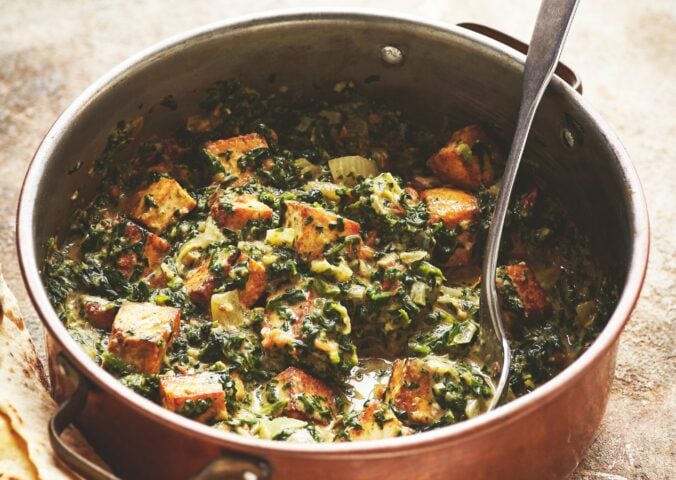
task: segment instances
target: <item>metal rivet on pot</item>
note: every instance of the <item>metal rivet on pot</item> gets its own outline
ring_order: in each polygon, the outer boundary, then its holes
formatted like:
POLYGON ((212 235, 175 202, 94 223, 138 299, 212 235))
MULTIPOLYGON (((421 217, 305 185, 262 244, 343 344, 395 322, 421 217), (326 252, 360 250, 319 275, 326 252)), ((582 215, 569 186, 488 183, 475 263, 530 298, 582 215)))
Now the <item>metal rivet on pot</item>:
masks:
POLYGON ((404 59, 404 55, 402 51, 398 48, 392 45, 388 45, 381 48, 380 52, 380 56, 383 61, 387 64, 392 65, 401 65, 404 59))

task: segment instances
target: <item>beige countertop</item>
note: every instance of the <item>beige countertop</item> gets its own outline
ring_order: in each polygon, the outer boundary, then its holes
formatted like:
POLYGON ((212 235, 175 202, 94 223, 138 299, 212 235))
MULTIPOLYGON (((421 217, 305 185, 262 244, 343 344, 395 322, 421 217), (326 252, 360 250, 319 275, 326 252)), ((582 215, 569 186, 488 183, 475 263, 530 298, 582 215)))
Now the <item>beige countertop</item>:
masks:
MULTIPOLYGON (((676 376, 675 348, 676 286, 676 214, 676 121, 676 2, 669 0, 639 1, 627 0, 582 0, 563 58, 583 78, 585 96, 617 130, 634 161, 646 192, 652 225, 652 245, 649 272, 640 302, 620 342, 614 386, 601 432, 575 474, 574 479, 667 479, 676 476, 676 390, 671 382, 676 376)), ((0 259, 8 282, 15 291, 39 345, 42 333, 23 284, 16 259, 14 219, 20 184, 33 152, 56 117, 87 85, 126 57, 168 36, 218 19, 276 8, 308 6, 330 6, 332 2, 281 1, 198 1, 164 2, 157 0, 107 2, 8 0, 0 2, 0 214, 0 259)), ((390 0, 387 9, 451 23, 470 21, 486 24, 527 41, 540 3, 534 0, 492 1, 390 0)), ((386 4, 373 1, 333 1, 334 5, 378 8, 386 4)))

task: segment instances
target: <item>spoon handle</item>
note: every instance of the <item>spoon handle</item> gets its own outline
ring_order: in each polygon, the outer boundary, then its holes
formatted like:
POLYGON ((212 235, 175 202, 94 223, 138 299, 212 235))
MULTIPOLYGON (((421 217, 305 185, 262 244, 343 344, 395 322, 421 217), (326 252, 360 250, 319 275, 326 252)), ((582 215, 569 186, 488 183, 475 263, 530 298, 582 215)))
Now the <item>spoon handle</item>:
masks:
POLYGON ((492 407, 499 401, 505 391, 511 354, 504 330, 495 282, 499 247, 509 202, 517 173, 535 113, 557 64, 579 0, 543 0, 541 4, 531 40, 525 65, 522 88, 522 96, 514 138, 506 164, 501 186, 489 230, 484 254, 481 296, 481 302, 484 312, 482 323, 489 318, 503 348, 503 364, 492 407))

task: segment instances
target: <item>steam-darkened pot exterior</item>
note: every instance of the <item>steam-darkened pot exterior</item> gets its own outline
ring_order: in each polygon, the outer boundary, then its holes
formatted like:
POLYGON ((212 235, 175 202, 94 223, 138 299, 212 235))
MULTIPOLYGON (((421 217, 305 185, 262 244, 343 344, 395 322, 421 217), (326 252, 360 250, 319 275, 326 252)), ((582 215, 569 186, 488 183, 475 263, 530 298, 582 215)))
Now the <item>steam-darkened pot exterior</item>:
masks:
POLYGON ((366 12, 312 12, 254 17, 209 27, 170 40, 121 65, 82 94, 54 125, 36 154, 24 184, 18 214, 18 245, 24 277, 35 305, 48 330, 50 369, 57 399, 69 394, 68 380, 54 362, 60 350, 92 386, 79 426, 121 478, 187 478, 225 451, 237 451, 265 459, 271 465, 274 479, 442 478, 562 478, 574 469, 597 431, 609 394, 618 339, 640 292, 648 256, 648 221, 640 186, 626 154, 602 120, 564 82, 555 78, 541 105, 527 150, 527 166, 540 185, 562 201, 624 290, 613 317, 592 347, 562 374, 534 392, 488 414, 460 424, 405 438, 347 444, 297 445, 252 439, 216 431, 168 412, 129 391, 91 361, 71 339, 49 303, 39 272, 46 240, 65 226, 70 212, 96 192, 96 180, 88 176, 89 166, 102 150, 107 135, 117 121, 144 114, 146 132, 169 131, 191 112, 202 90, 218 80, 237 76, 248 84, 265 91, 282 86, 316 95, 330 94, 332 82, 350 78, 362 84, 362 91, 399 105, 421 121, 434 122, 449 116, 453 124, 476 121, 489 125, 501 140, 509 140, 518 108, 522 57, 499 44, 462 29, 366 12), (382 60, 381 48, 392 44, 404 53, 404 61, 395 66, 382 60), (181 107, 175 112, 152 107, 171 92, 181 107), (85 165, 72 176, 65 172, 79 160, 85 165), (78 200, 70 200, 78 189, 78 200))

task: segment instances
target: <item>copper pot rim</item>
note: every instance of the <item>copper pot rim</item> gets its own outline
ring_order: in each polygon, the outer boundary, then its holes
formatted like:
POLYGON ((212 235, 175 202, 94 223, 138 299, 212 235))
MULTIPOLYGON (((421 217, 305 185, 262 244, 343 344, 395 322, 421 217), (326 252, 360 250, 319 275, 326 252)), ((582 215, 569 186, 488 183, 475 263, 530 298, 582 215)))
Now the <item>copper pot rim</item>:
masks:
POLYGON ((346 455, 387 456, 402 450, 428 449, 479 434, 485 434, 508 423, 514 422, 562 394, 595 362, 599 360, 614 347, 638 300, 647 270, 650 240, 647 208, 639 178, 627 153, 616 135, 592 106, 560 78, 554 77, 550 86, 555 92, 564 94, 593 120, 623 173, 630 207, 628 214, 633 232, 632 250, 625 284, 618 304, 607 324, 593 343, 579 358, 558 375, 533 391, 483 415, 452 425, 404 437, 350 443, 298 444, 253 438, 218 430, 175 414, 126 388, 110 374, 93 362, 68 333, 52 306, 41 279, 32 232, 32 215, 40 178, 56 146, 74 118, 96 101, 97 95, 119 82, 132 70, 137 70, 158 57, 167 55, 195 40, 219 35, 222 31, 288 22, 346 20, 398 23, 408 27, 427 28, 441 34, 457 36, 499 55, 499 60, 523 69, 524 55, 494 40, 460 27, 412 16, 371 9, 316 8, 275 10, 213 23, 175 35, 140 52, 114 67, 83 91, 58 118, 43 139, 30 164, 22 186, 18 205, 16 237, 21 271, 30 298, 42 322, 79 371, 102 390, 114 396, 129 407, 152 418, 167 427, 230 449, 261 453, 308 454, 335 457, 346 455))

